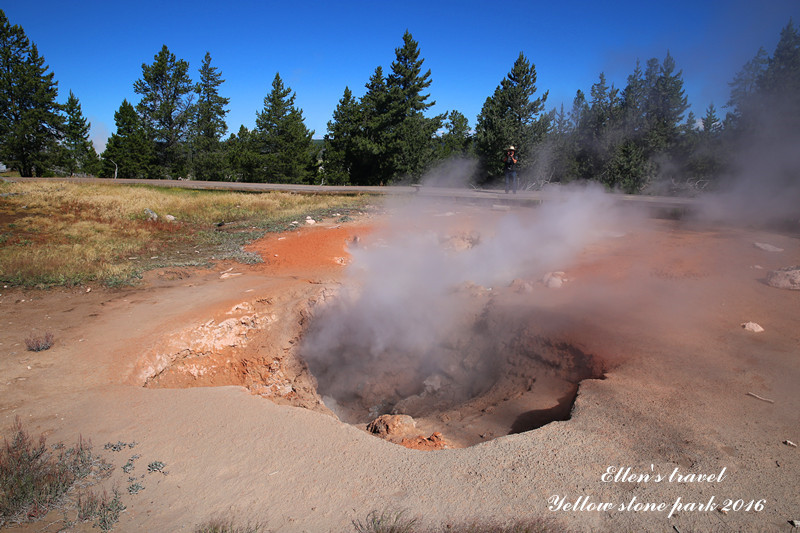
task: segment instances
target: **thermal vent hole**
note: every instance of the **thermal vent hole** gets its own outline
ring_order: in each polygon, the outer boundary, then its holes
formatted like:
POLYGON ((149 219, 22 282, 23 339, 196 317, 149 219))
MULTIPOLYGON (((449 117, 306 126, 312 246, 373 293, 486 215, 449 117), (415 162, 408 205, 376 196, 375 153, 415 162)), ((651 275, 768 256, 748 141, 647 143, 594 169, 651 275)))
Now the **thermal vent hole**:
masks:
POLYGON ((581 380, 604 378, 604 361, 575 343, 545 334, 534 312, 521 313, 519 309, 498 309, 491 302, 471 320, 464 320, 445 337, 426 350, 403 352, 388 348, 378 353, 354 342, 343 342, 332 352, 303 354, 317 383, 317 390, 326 405, 343 421, 362 427, 383 414, 408 415, 413 418, 418 434, 429 435, 439 431, 453 447, 465 447, 506 435, 533 430, 551 422, 568 419, 581 380))

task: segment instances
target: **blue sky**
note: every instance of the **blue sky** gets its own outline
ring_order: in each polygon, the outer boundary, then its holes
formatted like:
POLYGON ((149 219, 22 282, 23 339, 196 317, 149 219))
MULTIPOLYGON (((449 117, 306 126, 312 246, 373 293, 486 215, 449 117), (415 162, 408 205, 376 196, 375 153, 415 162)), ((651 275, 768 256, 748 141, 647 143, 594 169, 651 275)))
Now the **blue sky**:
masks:
POLYGON ((12 24, 19 24, 37 46, 59 83, 59 100, 64 102, 72 89, 92 125, 92 138, 101 148, 115 128, 113 116, 124 98, 135 104, 140 100, 131 87, 141 76, 142 63, 150 64, 164 43, 178 57, 187 61, 194 81, 206 50, 226 80, 219 92, 231 100, 227 121, 230 134, 243 125, 251 129, 277 71, 296 94, 296 105, 303 109, 306 125, 321 138, 346 85, 359 97, 378 64, 387 72, 406 29, 411 32, 431 73, 432 112, 461 111, 473 127, 482 105, 522 53, 536 66, 538 94, 549 89, 548 110, 564 103, 568 109, 578 88, 587 93, 602 71, 617 87, 623 88, 636 60, 663 59, 668 50, 683 73, 686 93, 696 115, 701 116, 712 101, 722 116, 729 94, 728 83, 762 45, 771 56, 782 28, 791 20, 800 25, 800 0, 706 0, 658 2, 645 0, 536 2, 532 1, 355 1, 345 2, 309 0, 304 2, 141 0, 137 2, 91 1, 13 0, 0 5, 12 24))

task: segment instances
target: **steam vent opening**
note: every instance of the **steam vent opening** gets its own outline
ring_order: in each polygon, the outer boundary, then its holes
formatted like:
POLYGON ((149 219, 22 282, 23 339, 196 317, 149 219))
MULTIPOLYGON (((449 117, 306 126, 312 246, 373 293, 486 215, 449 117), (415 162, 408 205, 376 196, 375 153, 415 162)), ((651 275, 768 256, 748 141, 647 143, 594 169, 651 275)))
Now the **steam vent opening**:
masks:
MULTIPOLYGON (((534 430, 554 421, 568 420, 581 381, 585 379, 603 379, 604 363, 600 358, 569 342, 541 335, 536 326, 536 317, 519 309, 493 309, 490 298, 484 305, 483 312, 465 315, 446 338, 438 339, 437 344, 415 350, 402 351, 388 347, 378 351, 359 343, 357 337, 350 336, 328 353, 303 352, 303 356, 317 382, 317 391, 326 406, 342 420, 400 444, 431 444, 431 435, 438 434, 439 441, 450 447, 465 447, 506 435, 534 430)), ((308 333, 312 339, 317 334, 313 323, 308 333)))

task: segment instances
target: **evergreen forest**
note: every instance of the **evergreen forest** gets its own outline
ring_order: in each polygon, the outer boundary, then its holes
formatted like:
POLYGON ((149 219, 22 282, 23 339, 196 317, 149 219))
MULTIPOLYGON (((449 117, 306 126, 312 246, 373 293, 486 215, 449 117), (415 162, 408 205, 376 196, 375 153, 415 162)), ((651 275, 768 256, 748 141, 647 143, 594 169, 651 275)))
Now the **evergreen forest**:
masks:
MULTIPOLYGON (((406 31, 386 68, 377 65, 360 98, 345 86, 320 142, 307 127, 295 93, 277 73, 255 117, 255 128, 230 129, 226 121, 230 99, 225 96, 223 74, 208 51, 196 71, 164 46, 141 69, 141 78, 131 81, 137 102, 122 101, 114 114, 115 128, 102 154, 96 154, 78 96, 69 91, 65 103, 60 103, 58 83, 35 44, 0 11, 0 163, 23 176, 85 176, 346 185, 382 185, 419 183, 429 170, 454 157, 471 161, 464 180, 478 187, 492 187, 502 180, 502 153, 513 144, 519 156, 518 170, 523 188, 536 189, 550 183, 597 181, 609 189, 628 193, 689 194, 714 188, 742 170, 742 154, 754 146, 797 146, 800 136, 800 32, 791 20, 783 29, 772 53, 761 48, 729 82, 730 98, 719 108, 710 103, 701 117, 690 112, 682 71, 668 51, 661 57, 635 62, 623 88, 610 83, 601 71, 592 87, 577 88, 571 106, 549 107, 547 88, 538 87, 535 63, 522 52, 508 60, 508 72, 484 101, 474 125, 458 109, 434 114, 435 101, 428 92, 433 74, 425 67, 419 43, 406 31)), ((796 168, 785 171, 796 180, 796 168)))

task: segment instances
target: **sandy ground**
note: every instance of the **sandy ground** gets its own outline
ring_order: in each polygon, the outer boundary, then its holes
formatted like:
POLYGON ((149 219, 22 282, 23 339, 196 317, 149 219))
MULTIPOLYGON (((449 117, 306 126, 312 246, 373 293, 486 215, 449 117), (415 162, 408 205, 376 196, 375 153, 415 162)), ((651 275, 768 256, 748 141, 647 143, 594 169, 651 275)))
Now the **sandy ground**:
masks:
MULTIPOLYGON (((783 442, 800 443, 800 291, 777 290, 763 283, 766 271, 800 263, 800 239, 794 234, 660 220, 588 247, 573 264, 563 266, 570 281, 558 290, 535 285, 529 293, 501 293, 496 305, 514 308, 523 302, 540 328, 604 359, 606 378, 581 381, 570 419, 458 450, 418 451, 392 444, 333 418, 324 406, 308 399, 314 383, 304 366, 286 359, 318 302, 343 279, 349 241, 370 232, 366 220, 339 227, 326 223, 264 240, 254 246, 265 259, 264 265, 221 264, 210 270, 173 269, 150 273, 141 287, 116 290, 86 287, 42 292, 3 289, 0 298, 0 428, 5 436, 17 415, 32 433, 45 432, 50 442, 75 442, 82 434, 117 468, 104 486, 119 488, 126 508, 115 531, 190 531, 213 515, 260 522, 275 531, 349 531, 372 510, 401 510, 431 526, 482 520, 547 519, 556 531, 791 531, 790 520, 800 520, 800 450, 783 442), (55 333, 54 348, 40 353, 25 351, 24 338, 47 331, 55 333), (239 360, 224 335, 262 355, 258 371, 239 360), (136 453, 134 476, 145 488, 136 495, 128 494, 129 477, 120 468, 136 453), (222 326, 254 325, 267 333, 260 336, 222 326), (739 325, 750 320, 764 327, 762 334, 745 331, 739 325), (135 443, 135 447, 113 453, 104 443, 135 443), (146 472, 151 461, 163 461, 167 474, 146 472), (753 244, 767 242, 785 251, 768 253, 753 244), (194 368, 192 358, 214 359, 194 368), (170 388, 193 381, 198 387, 170 388)), ((23 530, 41 531, 46 522, 23 530)))

